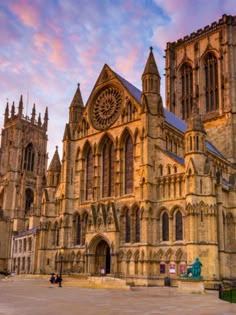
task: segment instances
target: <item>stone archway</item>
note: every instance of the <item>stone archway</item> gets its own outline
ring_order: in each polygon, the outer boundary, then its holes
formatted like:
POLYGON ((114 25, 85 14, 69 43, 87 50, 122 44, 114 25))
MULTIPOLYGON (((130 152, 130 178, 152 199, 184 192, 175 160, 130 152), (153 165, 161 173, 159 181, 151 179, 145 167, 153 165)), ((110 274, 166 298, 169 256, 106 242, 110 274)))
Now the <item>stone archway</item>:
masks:
POLYGON ((111 263, 110 248, 108 244, 105 240, 101 239, 98 243, 95 250, 95 272, 97 273, 101 273, 102 268, 106 274, 109 274, 111 270, 111 263))

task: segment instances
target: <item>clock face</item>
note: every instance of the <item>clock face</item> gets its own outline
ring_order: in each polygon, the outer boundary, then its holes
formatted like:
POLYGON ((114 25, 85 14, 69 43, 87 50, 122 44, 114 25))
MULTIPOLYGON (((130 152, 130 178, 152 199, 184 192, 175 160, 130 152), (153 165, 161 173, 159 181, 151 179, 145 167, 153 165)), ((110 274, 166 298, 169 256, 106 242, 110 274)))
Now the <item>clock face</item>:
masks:
POLYGON ((121 92, 115 87, 109 87, 104 90, 101 91, 95 98, 95 99, 92 104, 91 109, 90 115, 94 128, 101 130, 107 129, 109 127, 116 121, 120 113, 121 108, 122 100, 121 92))

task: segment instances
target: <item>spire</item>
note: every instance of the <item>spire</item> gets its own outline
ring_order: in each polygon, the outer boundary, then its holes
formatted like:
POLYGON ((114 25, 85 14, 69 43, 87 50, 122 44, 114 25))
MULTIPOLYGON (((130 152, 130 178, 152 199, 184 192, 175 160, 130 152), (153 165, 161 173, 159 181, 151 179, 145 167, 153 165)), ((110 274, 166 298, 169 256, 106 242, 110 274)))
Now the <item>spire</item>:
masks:
POLYGON ((58 146, 56 146, 56 149, 50 164, 48 169, 47 172, 47 186, 56 187, 59 183, 60 178, 61 166, 60 158, 58 152, 58 146))
POLYGON ((44 118, 43 128, 47 131, 48 125, 48 119, 49 121, 48 114, 48 107, 46 107, 44 118))
POLYGON ((156 115, 160 117, 164 117, 164 112, 162 100, 160 93, 160 77, 159 73, 153 53, 153 49, 154 48, 150 47, 150 51, 147 60, 142 77, 142 104, 145 112, 145 107, 147 111, 153 115, 156 115))
POLYGON ((33 106, 31 116, 31 122, 34 123, 35 121, 36 113, 35 104, 33 104, 33 106))
POLYGON ((187 127, 186 132, 191 131, 199 131, 205 133, 206 133, 205 130, 201 117, 199 113, 199 109, 196 103, 196 101, 194 101, 193 104, 191 117, 187 120, 187 127))
POLYGON ((18 111, 18 115, 21 119, 23 112, 23 96, 21 95, 19 103, 18 111))
POLYGON ((14 118, 15 114, 15 106, 14 101, 11 108, 11 118, 14 118))
POLYGON ((4 117, 5 115, 4 120, 4 125, 5 125, 9 117, 9 105, 7 100, 5 111, 4 117))
POLYGON ((144 71, 142 75, 142 90, 144 94, 155 94, 160 95, 160 76, 156 63, 153 53, 153 49, 154 48, 150 47, 150 51, 145 67, 144 71))
POLYGON ((61 164, 59 155, 58 150, 58 146, 56 146, 56 149, 54 153, 53 157, 49 166, 48 171, 59 172, 61 171, 61 164))
POLYGON ((67 140, 71 140, 71 136, 69 124, 66 124, 63 137, 63 141, 67 140))
POLYGON ((78 83, 77 89, 72 100, 70 107, 70 113, 69 122, 72 123, 76 123, 79 121, 84 109, 84 105, 83 100, 81 94, 80 88, 80 84, 78 83))
POLYGON ((38 125, 41 126, 42 125, 41 118, 41 114, 39 112, 38 121, 38 125))
POLYGON ((153 47, 150 47, 150 51, 145 67, 143 74, 143 76, 149 74, 155 75, 159 77, 160 79, 160 76, 156 63, 153 53, 153 47))

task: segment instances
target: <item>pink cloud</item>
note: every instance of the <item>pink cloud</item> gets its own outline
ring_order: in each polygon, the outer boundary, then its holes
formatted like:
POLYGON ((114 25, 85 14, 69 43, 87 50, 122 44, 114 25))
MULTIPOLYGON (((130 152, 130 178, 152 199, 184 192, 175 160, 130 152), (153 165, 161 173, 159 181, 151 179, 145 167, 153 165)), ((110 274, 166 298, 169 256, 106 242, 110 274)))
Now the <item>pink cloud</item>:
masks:
POLYGON ((81 37, 76 34, 72 34, 69 38, 73 41, 78 42, 82 39, 79 38, 81 37))
POLYGON ((50 41, 50 45, 51 53, 48 60, 52 63, 58 68, 60 69, 64 69, 66 67, 68 59, 64 48, 63 42, 59 39, 54 39, 50 41))
MULTIPOLYGON (((64 69, 67 66, 68 62, 68 58, 65 49, 63 41, 58 37, 54 38, 51 34, 37 33, 34 36, 34 43, 39 53, 45 55, 46 59, 53 64, 56 68, 60 69, 64 69)), ((37 58, 33 60, 35 61, 40 60, 37 58)))
POLYGON ((0 66, 1 70, 0 71, 4 70, 2 69, 5 68, 6 68, 10 66, 10 64, 9 60, 5 59, 7 58, 0 57, 0 66))
POLYGON ((179 0, 171 1, 159 0, 155 0, 156 4, 162 7, 162 10, 168 15, 169 21, 168 23, 164 22, 164 24, 157 27, 154 31, 153 37, 155 44, 165 50, 166 42, 174 41, 187 35, 194 31, 196 31, 200 28, 202 28, 212 22, 216 21, 220 18, 222 14, 222 10, 221 6, 222 2, 219 0, 214 0, 214 10, 212 10, 212 1, 207 2, 204 0, 179 0))
POLYGON ((130 75, 131 72, 133 72, 137 63, 138 56, 138 52, 136 48, 134 48, 128 51, 124 50, 125 55, 118 55, 115 60, 115 65, 116 69, 120 69, 118 70, 123 73, 123 75, 127 76, 130 75))
POLYGON ((99 52, 99 50, 96 46, 92 47, 81 53, 80 56, 81 63, 85 66, 87 65, 89 68, 89 64, 91 67, 91 64, 95 64, 96 62, 96 58, 99 52))
POLYGON ((24 24, 33 28, 36 28, 39 23, 39 12, 40 12, 37 7, 36 7, 34 2, 26 0, 19 0, 16 2, 14 2, 11 4, 9 6, 13 13, 16 14, 23 24, 24 24))
POLYGON ((35 33, 34 36, 34 42, 35 46, 39 49, 40 52, 43 52, 45 50, 45 46, 48 40, 46 36, 44 34, 40 33, 35 33))

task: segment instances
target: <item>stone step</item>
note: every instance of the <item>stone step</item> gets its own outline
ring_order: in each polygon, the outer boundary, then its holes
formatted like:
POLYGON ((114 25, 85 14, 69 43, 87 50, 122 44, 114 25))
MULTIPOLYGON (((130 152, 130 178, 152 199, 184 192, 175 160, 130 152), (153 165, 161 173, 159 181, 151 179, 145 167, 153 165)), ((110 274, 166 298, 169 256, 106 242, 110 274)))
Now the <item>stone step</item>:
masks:
POLYGON ((130 286, 126 284, 125 280, 109 277, 104 277, 106 276, 102 277, 89 277, 86 279, 80 279, 72 277, 64 277, 63 279, 65 287, 66 286, 75 286, 87 288, 94 288, 113 289, 126 290, 130 290, 130 286))
MULTIPOLYGON (((62 275, 63 280, 62 285, 64 286, 71 287, 92 288, 109 289, 126 290, 130 290, 131 286, 126 283, 126 280, 121 279, 117 278, 104 276, 96 277, 88 276, 90 277, 79 275, 62 275)), ((50 275, 45 275, 25 274, 19 274, 21 275, 9 276, 4 279, 6 281, 39 280, 42 280, 49 281, 50 277, 50 275)))

